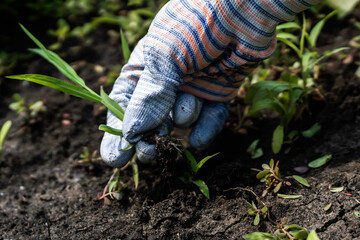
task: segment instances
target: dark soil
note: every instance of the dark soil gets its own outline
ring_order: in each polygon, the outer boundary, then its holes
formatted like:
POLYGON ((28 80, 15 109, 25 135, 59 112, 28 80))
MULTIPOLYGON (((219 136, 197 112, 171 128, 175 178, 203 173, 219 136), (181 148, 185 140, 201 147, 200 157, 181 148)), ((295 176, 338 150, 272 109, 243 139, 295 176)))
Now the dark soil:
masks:
MULTIPOLYGON (((235 133, 231 123, 225 128, 207 152, 197 153, 198 158, 220 151, 219 156, 209 161, 200 171, 198 177, 208 184, 211 196, 210 200, 203 196, 194 185, 186 185, 177 178, 188 168, 183 158, 175 160, 171 155, 148 165, 139 164, 140 180, 138 189, 134 189, 131 168, 124 170, 120 179, 128 184, 124 198, 120 201, 112 201, 111 207, 97 200, 97 193, 102 191, 114 170, 99 162, 75 165, 85 145, 91 152, 99 149, 102 133, 96 129, 98 125, 105 122, 105 110, 98 105, 71 97, 51 89, 4 78, 0 87, 0 125, 8 119, 13 119, 13 126, 4 144, 3 162, 0 168, 0 239, 226 239, 242 239, 243 235, 256 231, 274 232, 273 224, 267 220, 262 220, 258 227, 252 225, 253 217, 249 216, 245 202, 256 199, 247 189, 261 195, 265 186, 258 181, 252 168, 259 168, 272 157, 280 161, 280 170, 283 176, 295 175, 294 166, 302 166, 323 155, 332 154, 334 158, 323 167, 311 170, 303 176, 311 183, 311 188, 305 188, 290 179, 292 186, 281 189, 283 194, 302 194, 301 198, 293 200, 282 199, 268 193, 264 201, 270 205, 271 217, 275 222, 287 217, 290 222, 316 231, 321 239, 360 239, 360 219, 353 213, 360 210, 360 79, 354 75, 359 66, 360 49, 352 49, 345 51, 347 58, 342 58, 340 54, 326 60, 318 82, 324 89, 326 102, 312 102, 312 115, 304 122, 309 125, 318 122, 322 125, 322 130, 312 138, 298 140, 290 152, 273 155, 270 148, 271 134, 277 123, 277 119, 265 118, 255 121, 255 128, 248 128, 248 134, 235 133), (7 108, 15 91, 19 93, 31 102, 41 99, 45 101, 48 110, 38 117, 34 124, 26 124, 23 118, 7 108), (265 154, 260 159, 252 160, 246 150, 250 143, 258 137, 265 154), (344 186, 344 191, 340 193, 331 193, 328 186, 344 186), (322 210, 330 202, 332 206, 329 211, 322 210)), ((93 89, 98 91, 109 66, 121 62, 120 45, 111 44, 103 27, 95 33, 95 40, 91 46, 79 48, 69 47, 64 56, 93 89), (104 72, 96 70, 98 65, 104 66, 104 72)), ((322 50, 346 46, 353 37, 360 34, 360 30, 353 26, 353 21, 349 18, 338 24, 329 24, 320 38, 322 50)), ((49 74, 61 78, 57 71, 42 59, 29 63, 27 72, 49 74)), ((104 89, 109 92, 112 86, 108 86, 104 89)))

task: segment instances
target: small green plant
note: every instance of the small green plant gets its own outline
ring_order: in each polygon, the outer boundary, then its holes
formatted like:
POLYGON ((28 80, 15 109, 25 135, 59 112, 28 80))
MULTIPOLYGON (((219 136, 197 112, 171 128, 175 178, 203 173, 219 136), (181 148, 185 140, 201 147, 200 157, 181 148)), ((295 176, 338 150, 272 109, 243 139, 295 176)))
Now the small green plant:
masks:
POLYGON ((201 167, 210 159, 219 154, 219 153, 213 154, 215 155, 208 156, 204 158, 198 162, 195 158, 191 153, 191 152, 184 148, 183 151, 184 152, 186 157, 189 162, 190 168, 191 168, 191 172, 186 171, 182 177, 178 178, 185 183, 192 183, 196 185, 200 190, 204 196, 206 196, 209 200, 210 196, 210 195, 208 187, 204 181, 200 179, 194 179, 196 176, 201 167))
POLYGON ((276 225, 276 230, 273 234, 269 233, 261 232, 254 232, 243 236, 244 239, 249 240, 320 240, 315 231, 313 230, 309 232, 306 228, 300 226, 295 224, 288 225, 286 218, 283 222, 276 225))
POLYGON ((262 148, 258 148, 257 146, 259 141, 259 139, 254 140, 252 143, 251 143, 247 149, 247 151, 251 156, 252 159, 255 159, 261 157, 263 155, 263 151, 262 148))
POLYGON ((120 181, 120 176, 121 170, 120 168, 116 168, 113 173, 105 187, 102 194, 98 192, 98 196, 97 199, 99 200, 103 200, 105 205, 111 205, 111 199, 121 200, 122 199, 124 195, 123 191, 127 186, 126 184, 120 181), (115 177, 116 174, 116 179, 115 177))
POLYGON ((10 120, 9 120, 5 122, 1 128, 0 133, 0 166, 2 162, 2 153, 3 143, 8 132, 11 127, 12 123, 10 120))
MULTIPOLYGON (((279 25, 277 29, 277 39, 285 44, 295 52, 298 60, 294 66, 299 66, 290 72, 283 68, 280 81, 259 81, 251 85, 247 91, 245 98, 245 103, 250 104, 249 115, 254 115, 262 109, 270 109, 278 113, 280 117, 280 122, 273 132, 272 145, 272 149, 275 154, 280 152, 284 143, 291 143, 298 138, 299 131, 290 131, 290 124, 300 118, 305 109, 309 110, 309 96, 313 94, 317 94, 321 96, 321 92, 315 83, 315 77, 318 73, 317 69, 319 64, 324 58, 344 50, 348 48, 339 48, 329 52, 325 52, 323 55, 319 55, 315 49, 318 37, 327 19, 334 15, 337 12, 332 12, 314 26, 308 34, 307 29, 305 15, 303 15, 303 24, 301 26, 294 22, 287 23, 279 25), (283 30, 293 29, 301 31, 300 39, 295 35, 283 30)), ((318 125, 312 129, 313 134, 320 130, 318 125)), ((305 132, 304 137, 308 137, 305 132)))
MULTIPOLYGON (((63 60, 59 57, 56 53, 46 49, 44 45, 29 32, 24 26, 20 24, 20 25, 23 30, 35 43, 39 48, 30 50, 38 54, 47 60, 52 64, 62 73, 75 84, 69 83, 53 77, 37 74, 25 74, 19 75, 7 76, 7 78, 19 80, 25 80, 56 89, 74 96, 98 103, 101 103, 111 111, 121 120, 123 120, 124 110, 113 100, 106 94, 101 87, 100 95, 96 93, 86 85, 83 79, 79 77, 75 71, 63 60)), ((101 130, 110 132, 112 134, 118 135, 122 135, 122 130, 110 128, 105 125, 100 125, 99 129, 101 130)))
POLYGON ((17 112, 17 114, 21 115, 29 124, 31 124, 35 122, 38 115, 41 113, 46 111, 46 106, 45 106, 43 101, 39 100, 33 103, 29 103, 22 97, 18 94, 16 93, 12 96, 13 102, 9 106, 10 109, 17 112))
POLYGON ((272 158, 269 163, 270 164, 262 164, 262 166, 263 170, 259 172, 256 176, 257 179, 266 184, 266 189, 262 192, 262 197, 265 197, 268 192, 272 189, 274 193, 276 193, 280 190, 284 183, 284 180, 281 178, 278 165, 279 161, 277 161, 275 165, 273 160, 272 158))
POLYGON ((252 203, 246 202, 247 206, 249 207, 248 212, 249 215, 251 216, 255 216, 253 224, 256 226, 260 223, 260 219, 262 215, 263 219, 265 219, 268 215, 268 209, 266 205, 261 201, 258 199, 257 199, 260 206, 258 209, 258 207, 254 202, 253 200, 252 203))
POLYGON ((256 178, 260 180, 261 182, 265 183, 266 187, 262 194, 262 197, 265 197, 272 189, 273 193, 278 193, 279 198, 280 197, 285 198, 289 198, 291 199, 301 197, 300 195, 291 195, 279 194, 280 189, 284 186, 291 186, 290 182, 283 179, 293 178, 291 179, 293 179, 302 185, 308 187, 310 187, 310 185, 306 179, 300 176, 296 175, 295 175, 288 177, 282 178, 280 173, 279 166, 278 168, 279 161, 277 161, 275 165, 273 159, 271 159, 268 164, 265 163, 261 165, 263 170, 259 170, 259 172, 256 176, 256 178))

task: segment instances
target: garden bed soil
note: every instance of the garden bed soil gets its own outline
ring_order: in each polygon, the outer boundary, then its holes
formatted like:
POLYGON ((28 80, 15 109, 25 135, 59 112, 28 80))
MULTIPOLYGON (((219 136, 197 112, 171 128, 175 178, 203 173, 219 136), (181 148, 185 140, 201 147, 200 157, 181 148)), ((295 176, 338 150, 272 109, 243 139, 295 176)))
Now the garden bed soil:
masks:
MULTIPOLYGON (((211 199, 204 197, 194 185, 186 185, 178 179, 186 167, 184 160, 162 155, 162 161, 156 161, 148 165, 139 164, 139 187, 135 190, 130 167, 123 171, 121 178, 128 186, 122 201, 112 201, 110 207, 97 199, 97 193, 102 192, 114 170, 100 161, 89 164, 76 164, 84 146, 93 151, 98 150, 103 133, 97 130, 98 125, 105 122, 106 111, 99 105, 72 97, 48 88, 4 78, 0 87, 0 125, 8 119, 13 119, 13 125, 4 145, 3 163, 0 167, 0 239, 242 239, 243 235, 256 231, 274 232, 274 225, 269 220, 261 220, 258 226, 252 225, 253 217, 249 216, 245 202, 255 200, 250 190, 261 196, 264 186, 255 178, 256 172, 251 168, 261 168, 261 164, 272 158, 279 160, 282 176, 292 176, 294 166, 303 166, 312 160, 327 154, 332 154, 332 160, 323 167, 311 170, 302 176, 308 179, 311 188, 304 187, 291 180, 292 186, 281 189, 284 194, 301 194, 302 198, 291 200, 279 198, 272 194, 265 196, 265 202, 270 205, 271 217, 275 222, 287 217, 290 222, 316 231, 321 239, 360 239, 360 218, 355 216, 354 211, 360 211, 360 79, 354 75, 360 60, 360 49, 346 50, 347 62, 339 54, 326 60, 318 81, 323 86, 326 101, 311 104, 313 114, 309 119, 308 126, 318 121, 323 127, 313 138, 297 140, 289 154, 281 153, 275 156, 271 152, 271 134, 277 123, 276 119, 264 118, 255 121, 255 128, 248 129, 248 134, 235 133, 232 124, 228 124, 207 152, 195 153, 199 157, 221 152, 201 169, 198 177, 208 183, 211 199), (29 101, 44 100, 48 111, 38 116, 35 123, 27 124, 22 117, 8 109, 12 94, 17 92, 29 101), (265 155, 255 160, 251 159, 246 149, 253 140, 259 138, 265 155), (341 193, 329 192, 329 185, 345 187, 341 193), (329 203, 333 204, 328 212, 323 209, 329 203), (164 173, 164 161, 168 166, 164 173)), ((104 29, 96 30, 93 44, 88 47, 69 47, 65 56, 93 89, 98 90, 110 65, 118 64, 121 60, 120 45, 111 44, 104 29)), ((353 37, 360 33, 347 18, 339 24, 335 22, 322 33, 320 41, 322 50, 346 46, 353 37)), ((27 72, 48 74, 58 77, 62 77, 55 69, 43 60, 36 59, 29 64, 27 72)), ((105 90, 109 92, 112 86, 106 86, 105 90)))

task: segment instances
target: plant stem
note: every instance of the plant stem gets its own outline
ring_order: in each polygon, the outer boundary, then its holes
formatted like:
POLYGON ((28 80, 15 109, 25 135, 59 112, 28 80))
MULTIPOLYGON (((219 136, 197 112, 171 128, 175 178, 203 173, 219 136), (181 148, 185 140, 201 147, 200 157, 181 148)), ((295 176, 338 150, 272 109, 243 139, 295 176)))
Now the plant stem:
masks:
POLYGON ((294 240, 293 236, 288 232, 284 229, 282 228, 281 227, 281 231, 286 234, 289 238, 290 240, 294 240))

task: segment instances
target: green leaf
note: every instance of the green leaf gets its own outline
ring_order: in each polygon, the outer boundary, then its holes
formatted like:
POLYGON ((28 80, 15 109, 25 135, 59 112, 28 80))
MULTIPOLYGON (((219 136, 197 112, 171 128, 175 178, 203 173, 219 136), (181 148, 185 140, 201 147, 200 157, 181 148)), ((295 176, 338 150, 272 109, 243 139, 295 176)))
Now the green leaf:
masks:
POLYGON ((280 125, 278 125, 274 131, 273 133, 272 144, 272 149, 275 154, 279 153, 281 149, 283 143, 284 137, 284 126, 280 125))
POLYGON ((293 178, 301 184, 307 187, 310 187, 310 185, 306 179, 302 177, 297 175, 293 175, 293 178))
POLYGON ((262 164, 262 168, 265 170, 271 169, 269 168, 271 167, 267 164, 262 164))
POLYGON ((189 162, 192 170, 195 174, 197 171, 197 162, 195 158, 191 152, 184 148, 184 151, 185 155, 189 162))
POLYGON ((319 35, 322 30, 325 23, 328 19, 337 13, 337 10, 330 12, 325 18, 324 18, 315 25, 312 29, 309 35, 309 36, 308 40, 311 47, 316 47, 316 43, 319 35))
POLYGON ((130 57, 130 51, 128 43, 122 30, 120 31, 121 37, 122 52, 125 60, 126 64, 127 63, 130 57))
POLYGON ((269 170, 264 170, 260 172, 256 175, 257 180, 258 179, 261 179, 265 177, 269 172, 269 170))
POLYGON ((331 154, 327 154, 329 155, 326 155, 314 160, 307 164, 311 168, 318 168, 322 166, 328 162, 328 161, 332 159, 332 155, 331 154))
POLYGON ((116 191, 117 190, 113 188, 117 185, 117 181, 112 181, 109 186, 108 192, 111 198, 113 199, 112 192, 116 191))
POLYGON ((124 110, 122 109, 118 103, 117 103, 112 99, 104 92, 103 87, 101 87, 100 94, 102 100, 101 102, 116 116, 122 121, 123 121, 124 114, 124 110))
POLYGON ((317 235, 315 231, 316 230, 311 230, 306 240, 320 240, 320 239, 317 235))
POLYGON ((135 189, 137 189, 139 184, 139 175, 138 166, 136 162, 136 154, 134 154, 131 160, 130 160, 132 168, 132 172, 135 186, 135 189))
POLYGON ((339 187, 332 187, 331 186, 330 191, 334 193, 342 192, 344 189, 344 187, 343 186, 339 187))
POLYGON ((84 88, 90 92, 95 93, 85 85, 85 83, 70 66, 55 53, 51 51, 46 49, 44 45, 23 26, 23 25, 19 24, 23 31, 27 34, 29 38, 33 40, 36 45, 40 48, 40 50, 32 49, 32 51, 39 54, 51 63, 62 73, 76 84, 84 88))
POLYGON ((279 32, 281 33, 277 33, 277 37, 280 38, 289 40, 293 42, 294 42, 298 41, 298 37, 295 35, 290 33, 284 32, 279 32))
POLYGON ((274 160, 272 159, 270 159, 269 164, 270 168, 273 169, 274 169, 274 160))
POLYGON ((254 140, 252 143, 251 143, 247 149, 247 152, 251 154, 253 154, 255 152, 257 145, 259 141, 259 139, 254 140))
POLYGON ((249 208, 248 213, 251 217, 252 216, 256 215, 256 212, 254 210, 250 209, 249 208))
POLYGON ((325 58, 341 51, 349 49, 349 47, 343 47, 341 48, 340 48, 333 50, 329 52, 327 52, 322 56, 313 62, 309 65, 309 68, 312 68, 313 67, 325 58))
POLYGON ((129 150, 135 146, 135 144, 133 143, 129 143, 129 146, 123 149, 118 150, 121 151, 125 151, 129 150))
POLYGON ((302 197, 302 195, 290 195, 282 194, 278 193, 277 196, 282 198, 289 199, 296 199, 302 197))
POLYGON ((282 186, 282 182, 279 182, 276 186, 273 191, 275 193, 279 192, 279 190, 280 190, 282 186))
POLYGON ((261 214, 257 213, 254 220, 254 225, 257 226, 260 222, 260 215, 261 214))
POLYGON ((196 170, 197 169, 195 173, 196 174, 201 167, 210 159, 219 154, 219 153, 220 152, 216 153, 210 156, 208 156, 200 160, 198 164, 197 162, 196 170))
POLYGON ((309 138, 313 137, 321 128, 321 125, 318 123, 316 123, 308 129, 304 131, 301 132, 304 137, 309 138))
POLYGON ((263 150, 260 148, 256 148, 259 141, 259 139, 254 140, 252 143, 251 143, 247 149, 247 151, 250 155, 251 153, 251 158, 254 159, 261 157, 263 154, 263 150))
POLYGON ((261 212, 265 215, 267 213, 268 209, 265 205, 261 210, 261 212))
POLYGON ((263 156, 263 152, 262 148, 257 148, 254 153, 254 154, 251 155, 251 158, 254 159, 258 158, 262 156, 263 156))
POLYGON ((327 204, 324 208, 324 211, 327 211, 331 208, 332 204, 333 203, 331 203, 327 204))
POLYGON ((278 238, 273 235, 268 233, 258 232, 254 232, 250 234, 248 234, 243 236, 244 239, 249 240, 277 240, 278 238))
POLYGON ((358 217, 359 219, 360 217, 360 212, 356 211, 354 211, 354 215, 358 217))
POLYGON ((122 130, 113 128, 108 126, 104 124, 100 124, 102 125, 99 125, 98 129, 102 131, 104 131, 114 135, 123 136, 122 130))
POLYGON ((288 29, 292 28, 297 29, 301 29, 301 28, 297 23, 293 22, 286 22, 288 23, 279 24, 276 28, 276 30, 288 29))
POLYGON ((289 225, 285 227, 285 230, 303 230, 303 227, 300 226, 295 224, 291 224, 293 225, 289 225))
POLYGON ((199 179, 197 180, 193 180, 192 182, 199 187, 200 191, 204 194, 203 195, 209 199, 210 199, 210 195, 208 187, 205 182, 199 179))
POLYGON ((301 58, 302 57, 300 49, 293 43, 287 39, 279 37, 278 36, 277 40, 282 42, 288 46, 295 51, 299 58, 301 58))
POLYGON ((294 239, 306 239, 308 236, 308 232, 304 230, 301 230, 299 231, 295 234, 293 235, 294 239))
POLYGON ((0 152, 2 149, 4 140, 10 128, 11 128, 12 122, 11 120, 7 120, 3 125, 0 131, 0 152))
POLYGON ((278 94, 292 89, 301 88, 296 84, 287 82, 271 81, 262 81, 251 85, 247 92, 244 100, 246 104, 252 104, 249 110, 249 114, 252 114, 262 109, 271 109, 280 113, 284 112, 279 106, 279 104, 274 102, 274 96, 278 96, 278 94), (270 97, 268 91, 272 92, 270 97))
POLYGON ((21 74, 23 75, 18 75, 6 76, 6 78, 20 80, 24 80, 36 83, 45 86, 61 91, 80 98, 98 103, 101 103, 101 97, 95 93, 92 93, 82 88, 61 80, 52 77, 39 74, 21 74))
POLYGON ((248 202, 246 202, 246 204, 250 209, 255 211, 256 209, 257 211, 257 208, 253 206, 253 205, 248 202))

